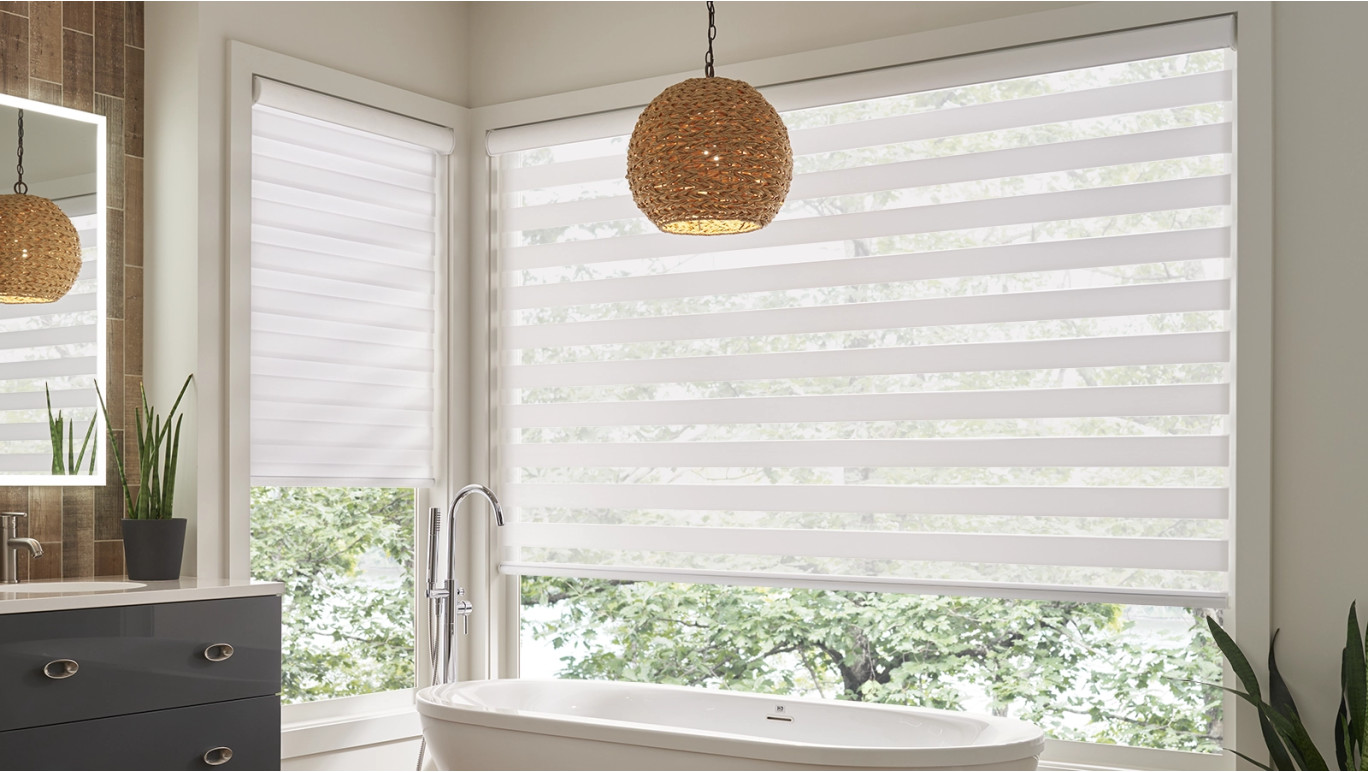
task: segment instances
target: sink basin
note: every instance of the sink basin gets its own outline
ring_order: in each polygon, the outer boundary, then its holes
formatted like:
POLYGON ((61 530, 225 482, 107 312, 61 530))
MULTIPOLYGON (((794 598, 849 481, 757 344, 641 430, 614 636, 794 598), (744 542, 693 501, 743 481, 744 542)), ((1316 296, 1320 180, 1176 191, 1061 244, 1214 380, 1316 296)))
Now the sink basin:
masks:
POLYGON ((0 593, 30 594, 77 593, 108 592, 132 590, 145 587, 145 584, 134 582, 112 581, 54 582, 28 582, 12 585, 0 585, 0 593))

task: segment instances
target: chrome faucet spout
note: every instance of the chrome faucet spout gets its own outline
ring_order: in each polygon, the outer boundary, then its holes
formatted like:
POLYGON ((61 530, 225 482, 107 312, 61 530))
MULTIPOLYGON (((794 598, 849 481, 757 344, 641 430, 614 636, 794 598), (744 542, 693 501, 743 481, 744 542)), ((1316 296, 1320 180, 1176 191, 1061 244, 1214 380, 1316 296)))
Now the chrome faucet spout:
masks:
POLYGON ((34 559, 43 556, 43 549, 40 543, 32 538, 17 536, 17 523, 19 518, 27 518, 27 514, 20 512, 0 512, 0 584, 18 584, 18 547, 25 547, 34 559))
POLYGON ((40 543, 32 538, 21 537, 8 539, 7 546, 12 548, 16 548, 20 546, 26 547, 34 559, 43 556, 43 550, 40 543))
POLYGON ((504 526, 504 520, 500 503, 492 490, 481 484, 476 483, 465 486, 455 496, 449 510, 447 522, 451 522, 461 502, 467 497, 473 494, 478 494, 487 500, 492 508, 496 526, 504 526))

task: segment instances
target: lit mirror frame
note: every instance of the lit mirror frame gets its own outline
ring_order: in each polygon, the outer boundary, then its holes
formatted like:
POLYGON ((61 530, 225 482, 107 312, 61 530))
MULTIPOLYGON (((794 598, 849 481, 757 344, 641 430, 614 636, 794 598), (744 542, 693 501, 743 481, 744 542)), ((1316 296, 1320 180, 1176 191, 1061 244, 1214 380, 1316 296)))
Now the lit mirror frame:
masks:
MULTIPOLYGON (((11 108, 0 112, 0 120, 10 120, 18 116, 13 110, 24 109, 27 123, 29 114, 37 114, 89 124, 95 129, 95 208, 94 267, 97 290, 95 294, 96 332, 94 381, 101 393, 108 397, 107 308, 108 281, 107 254, 107 208, 108 140, 107 118, 103 116, 23 98, 0 94, 0 107, 11 108)), ((31 474, 0 472, 0 487, 19 486, 103 486, 106 481, 105 467, 108 448, 104 419, 92 392, 95 427, 91 440, 95 455, 94 473, 59 475, 46 471, 31 474)), ((32 164, 33 157, 28 151, 34 144, 36 137, 29 122, 25 130, 25 181, 31 183, 31 194, 47 197, 43 183, 32 181, 37 170, 32 164)), ((0 162, 0 193, 12 192, 16 171, 12 165, 0 162)), ((2 148, 0 158, 13 158, 14 148, 2 148)), ((41 305, 17 304, 0 308, 41 308, 41 305)), ((85 433, 76 431, 76 448, 78 452, 85 433)), ((91 449, 87 448, 86 462, 81 466, 88 468, 91 449)), ((59 408, 69 413, 70 408, 53 405, 54 414, 59 408)), ((48 437, 45 417, 42 437, 48 437)), ((111 409, 124 410, 122 403, 111 409)), ((46 415, 45 403, 40 409, 46 415)), ((74 408, 84 410, 85 405, 74 408)))

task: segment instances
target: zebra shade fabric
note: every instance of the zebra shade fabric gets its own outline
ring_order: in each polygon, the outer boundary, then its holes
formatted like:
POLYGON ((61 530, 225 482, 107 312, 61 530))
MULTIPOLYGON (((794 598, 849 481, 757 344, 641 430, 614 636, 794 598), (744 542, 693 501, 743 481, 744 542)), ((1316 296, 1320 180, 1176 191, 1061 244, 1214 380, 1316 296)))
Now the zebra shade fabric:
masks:
POLYGON ((1233 278, 1233 32, 1230 18, 1217 18, 792 84, 765 91, 788 126, 796 161, 792 192, 772 225, 755 233, 700 241, 657 233, 635 209, 623 178, 629 123, 600 115, 491 134, 497 213, 497 463, 501 495, 514 522, 499 531, 505 573, 839 588, 1219 607, 1226 603, 1231 497, 1233 278))
POLYGON ((437 264, 442 235, 446 153, 450 151, 451 131, 436 133, 438 147, 417 143, 437 128, 377 110, 374 123, 366 123, 367 107, 275 83, 276 88, 259 89, 253 112, 251 324, 251 472, 254 484, 295 486, 430 485, 434 479, 438 328, 437 264), (397 121, 412 131, 385 131, 397 121))

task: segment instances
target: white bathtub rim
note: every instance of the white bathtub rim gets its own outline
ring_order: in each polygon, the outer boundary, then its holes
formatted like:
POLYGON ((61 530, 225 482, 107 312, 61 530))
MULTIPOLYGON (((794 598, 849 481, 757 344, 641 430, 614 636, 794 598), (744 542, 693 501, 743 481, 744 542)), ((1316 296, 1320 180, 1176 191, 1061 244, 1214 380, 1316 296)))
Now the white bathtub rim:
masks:
MULTIPOLYGON (((420 689, 416 701, 425 732, 440 727, 436 722, 467 724, 529 733, 720 756, 835 767, 908 768, 910 754, 915 754, 914 766, 921 768, 953 768, 1038 758, 1044 748, 1044 735, 1038 728, 1018 720, 926 708, 913 708, 917 712, 961 718, 971 715, 998 727, 1012 725, 1033 732, 1035 736, 998 744, 921 747, 879 747, 798 742, 690 728, 681 730, 670 726, 504 708, 493 708, 473 704, 453 705, 436 694, 441 691, 459 691, 461 687, 477 687, 497 681, 472 681, 420 689), (708 738, 707 750, 699 749, 698 738, 708 738)), ((647 684, 628 684, 660 690, 707 691, 694 687, 647 684)), ((828 704, 829 700, 784 696, 785 703, 828 704)), ((508 679, 528 683, 565 684, 555 679, 508 679)), ((856 703, 861 708, 897 708, 885 705, 856 703)), ((584 682, 598 684, 613 682, 584 682)))

